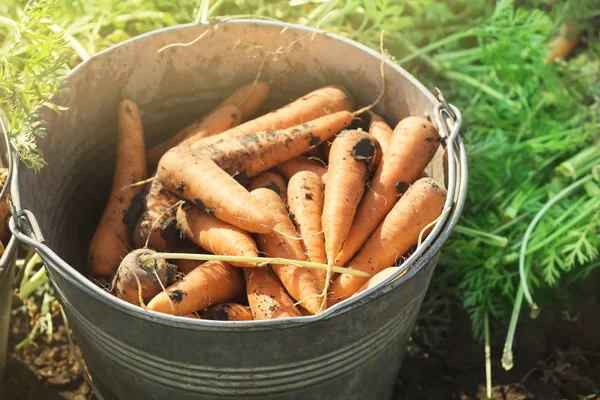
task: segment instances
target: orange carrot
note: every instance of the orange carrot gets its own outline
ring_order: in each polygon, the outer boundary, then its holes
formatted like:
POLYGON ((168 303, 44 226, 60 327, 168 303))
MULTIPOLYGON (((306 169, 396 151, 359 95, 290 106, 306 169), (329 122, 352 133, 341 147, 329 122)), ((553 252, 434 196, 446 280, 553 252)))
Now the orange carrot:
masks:
MULTIPOLYGON (((202 248, 214 254, 222 255, 254 257, 258 256, 256 245, 251 237, 247 232, 226 223, 196 207, 187 205, 179 208, 177 211, 177 218, 178 226, 188 239, 195 243, 202 248)), ((235 266, 246 267, 252 267, 256 264, 244 263, 234 263, 230 263, 235 266)))
POLYGON ((244 268, 248 301, 254 320, 260 320, 282 318, 295 317, 300 316, 300 313, 278 278, 274 273, 271 268, 244 268))
POLYGON ((350 228, 358 205, 363 195, 370 167, 373 160, 375 147, 372 137, 365 132, 354 130, 343 131, 334 141, 330 153, 330 158, 324 197, 324 202, 322 218, 322 223, 325 239, 325 247, 328 261, 331 265, 340 251, 350 228))
POLYGON ((219 104, 216 108, 218 109, 223 107, 232 106, 240 107, 241 115, 240 121, 245 121, 252 117, 264 103, 269 96, 270 88, 269 83, 258 81, 246 84, 238 89, 219 104))
MULTIPOLYGON (((289 210, 296 224, 297 229, 302 239, 301 243, 308 257, 309 261, 320 263, 326 263, 325 244, 321 223, 321 217, 323 212, 324 190, 322 182, 318 175, 310 171, 300 171, 290 178, 288 186, 288 202, 289 210)), ((319 291, 323 290, 325 286, 326 272, 322 270, 313 269, 312 272, 317 281, 319 291)))
MULTIPOLYGON (((399 269, 399 267, 389 267, 384 269, 375 275, 368 279, 368 281, 353 295, 356 295, 361 292, 365 290, 369 289, 377 285, 392 275, 396 273, 399 269)), ((407 268, 403 273, 393 280, 394 281, 405 274, 408 270, 407 268)))
MULTIPOLYGON (((274 233, 258 235, 256 242, 260 251, 271 257, 306 261, 307 259, 297 238, 297 234, 284 203, 272 190, 260 188, 250 192, 253 196, 268 208, 268 212, 276 219, 276 229, 278 233, 274 233)), ((272 265, 273 270, 277 275, 292 298, 299 302, 308 310, 314 314, 319 310, 319 293, 317 281, 309 269, 291 265, 272 265)))
POLYGON ((438 148, 441 139, 436 128, 428 120, 418 117, 409 117, 402 120, 396 127, 382 160, 368 186, 356 212, 354 219, 341 251, 335 260, 335 265, 344 266, 363 245, 383 220, 396 203, 400 195, 405 192, 409 185, 414 182, 431 160, 438 148))
POLYGON ((232 138, 226 141, 224 140, 202 149, 201 152, 212 159, 217 165, 241 181, 248 177, 252 177, 277 165, 300 155, 338 133, 352 122, 352 113, 344 110, 336 113, 327 115, 297 126, 277 131, 265 131, 232 138))
POLYGON ((303 316, 312 316, 313 314, 311 313, 303 307, 301 306, 297 306, 298 309, 302 317, 303 316))
POLYGON ((235 303, 224 303, 215 305, 208 308, 202 315, 203 319, 215 320, 234 321, 240 321, 253 320, 253 316, 250 307, 235 303))
POLYGON ((196 311, 205 309, 212 305, 234 300, 242 296, 244 291, 244 284, 240 270, 224 262, 218 261, 208 261, 192 271, 183 278, 155 296, 148 304, 148 309, 159 312, 175 315, 185 315, 196 311))
POLYGON ((208 158, 201 155, 195 150, 180 145, 168 151, 162 158, 158 167, 157 174, 158 178, 166 189, 191 202, 221 220, 246 231, 258 233, 267 233, 271 232, 275 224, 272 216, 264 211, 262 206, 245 188, 208 158))
MULTIPOLYGON (((409 248, 417 243, 421 231, 441 214, 447 193, 437 182, 430 178, 423 178, 414 183, 399 200, 377 229, 370 237, 364 246, 350 262, 348 268, 375 274, 395 264, 409 248)), ((341 274, 332 285, 329 299, 330 305, 346 299, 353 295, 369 278, 341 274)), ((425 234, 431 232, 430 227, 425 234)))
POLYGON ((565 57, 570 54, 577 44, 578 42, 579 27, 574 24, 566 24, 561 27, 559 32, 552 39, 547 46, 548 55, 544 62, 551 64, 555 62, 557 58, 565 57))
POLYGON ((150 170, 154 169, 163 155, 174 146, 182 144, 188 146, 204 138, 219 134, 239 124, 241 111, 236 105, 229 105, 228 106, 216 109, 201 119, 192 123, 175 135, 160 143, 151 148, 148 152, 148 166, 150 170))
POLYGON ((249 185, 247 190, 251 191, 258 188, 266 188, 272 190, 280 196, 285 203, 287 200, 287 185, 285 179, 278 174, 270 171, 265 171, 256 176, 249 185))
POLYGON ((344 88, 337 86, 325 86, 306 95, 281 108, 231 129, 217 136, 200 140, 192 145, 195 148, 203 148, 223 140, 228 141, 236 137, 263 131, 284 129, 302 124, 323 116, 341 111, 351 111, 354 106, 352 96, 344 88))
POLYGON ((289 181, 293 175, 300 171, 311 171, 321 176, 327 172, 327 167, 320 162, 309 158, 304 156, 300 156, 291 159, 276 166, 274 170, 283 176, 289 181))
POLYGON ((383 118, 371 111, 367 111, 371 117, 369 125, 369 131, 370 135, 374 137, 379 143, 383 152, 385 152, 388 146, 390 140, 393 133, 392 129, 383 118))
POLYGON ((92 274, 110 276, 116 271, 122 259, 128 252, 128 226, 123 223, 123 219, 135 196, 141 191, 143 187, 130 187, 123 190, 124 186, 146 179, 146 159, 143 127, 137 104, 125 98, 119 105, 118 116, 118 133, 117 156, 111 191, 108 202, 90 243, 88 255, 88 267, 92 274))

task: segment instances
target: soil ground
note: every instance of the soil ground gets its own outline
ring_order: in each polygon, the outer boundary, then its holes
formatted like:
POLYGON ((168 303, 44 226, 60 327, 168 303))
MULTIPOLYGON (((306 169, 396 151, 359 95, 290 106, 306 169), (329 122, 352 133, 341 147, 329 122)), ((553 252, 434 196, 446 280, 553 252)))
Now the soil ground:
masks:
MULTIPOLYGON (((575 295, 570 295, 569 300, 557 299, 552 305, 546 305, 537 320, 531 320, 523 313, 515 342, 515 367, 509 371, 502 369, 499 359, 502 353, 502 338, 492 345, 493 398, 507 400, 554 400, 562 399, 585 400, 600 400, 600 272, 579 283, 575 295)), ((465 314, 453 309, 450 327, 442 345, 434 350, 419 344, 417 339, 411 341, 395 389, 395 399, 457 399, 462 400, 485 399, 484 347, 472 339, 470 324, 465 314)), ((66 333, 59 314, 55 320, 57 327, 50 344, 40 341, 35 345, 12 353, 0 397, 5 400, 54 399, 90 400, 94 398, 70 349, 66 333)), ((10 344, 11 348, 24 338, 29 329, 26 319, 21 316, 12 320, 10 344)))

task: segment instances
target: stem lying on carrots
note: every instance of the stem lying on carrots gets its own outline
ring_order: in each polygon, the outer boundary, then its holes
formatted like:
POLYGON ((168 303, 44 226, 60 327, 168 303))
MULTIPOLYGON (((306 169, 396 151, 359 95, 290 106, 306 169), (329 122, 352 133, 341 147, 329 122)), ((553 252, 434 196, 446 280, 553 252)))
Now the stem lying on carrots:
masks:
MULTIPOLYGON (((254 257, 228 256, 208 254, 171 253, 164 252, 145 255, 141 256, 140 260, 145 263, 158 259, 172 259, 189 260, 208 261, 213 260, 217 261, 251 263, 259 265, 271 264, 282 265, 297 265, 302 267, 325 270, 329 267, 327 265, 313 262, 265 257, 254 257)), ((362 271, 349 269, 343 267, 333 266, 331 271, 335 272, 360 277, 371 277, 371 274, 362 271)))

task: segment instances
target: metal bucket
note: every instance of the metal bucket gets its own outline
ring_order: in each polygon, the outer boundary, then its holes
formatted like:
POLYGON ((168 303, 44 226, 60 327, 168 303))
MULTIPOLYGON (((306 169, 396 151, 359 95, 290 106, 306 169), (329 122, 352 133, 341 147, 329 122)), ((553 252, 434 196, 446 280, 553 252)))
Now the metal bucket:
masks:
POLYGON ((316 316, 280 320, 232 322, 185 319, 145 310, 115 298, 87 279, 80 271, 84 271, 88 245, 110 190, 117 139, 117 106, 123 94, 139 102, 149 147, 203 113, 238 87, 254 79, 267 52, 281 50, 275 60, 269 54, 260 79, 274 80, 269 108, 279 106, 325 84, 341 84, 352 92, 358 105, 370 104, 378 95, 381 85, 379 54, 348 39, 289 24, 245 20, 209 26, 186 25, 152 32, 102 52, 72 71, 65 84, 69 91, 59 96, 59 103, 70 108, 65 113, 45 113, 49 135, 39 143, 49 165, 38 174, 22 169, 19 179, 21 204, 32 213, 20 213, 10 224, 20 239, 37 247, 49 270, 49 276, 68 317, 98 390, 104 398, 139 399, 389 399, 408 340, 441 249, 460 215, 466 191, 466 156, 457 132, 459 122, 448 130, 438 100, 415 79, 392 62, 385 62, 385 95, 375 110, 393 122, 409 115, 433 115, 444 127, 450 169, 443 168, 443 150, 438 153, 427 171, 442 182, 447 173, 451 208, 419 250, 404 264, 412 268, 401 278, 365 292, 316 316), (22 233, 34 215, 47 242, 32 240, 33 231, 22 233), (167 44, 191 42, 208 29, 208 33, 192 45, 158 50, 167 44))

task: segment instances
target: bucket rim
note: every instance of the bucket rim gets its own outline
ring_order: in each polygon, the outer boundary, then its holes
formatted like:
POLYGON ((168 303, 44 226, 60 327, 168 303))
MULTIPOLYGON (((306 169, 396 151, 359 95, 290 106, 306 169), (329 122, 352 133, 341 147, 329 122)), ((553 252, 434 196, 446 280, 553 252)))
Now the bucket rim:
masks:
MULTIPOLYGON (((333 306, 317 315, 269 320, 243 321, 222 321, 194 319, 151 311, 129 303, 110 294, 96 285, 81 273, 52 251, 48 253, 39 251, 44 263, 78 289, 85 292, 106 306, 129 315, 149 322, 191 330, 254 331, 291 328, 301 325, 315 323, 331 319, 356 309, 386 294, 411 279, 433 258, 437 255, 451 233, 461 214, 466 194, 467 177, 466 172, 466 154, 463 143, 458 136, 456 143, 459 149, 459 156, 462 174, 456 179, 460 182, 461 188, 458 199, 454 203, 447 220, 435 239, 418 260, 408 267, 406 273, 387 285, 382 286, 378 285, 333 306)), ((292 30, 310 33, 317 33, 352 46, 372 57, 382 61, 381 54, 362 44, 337 34, 301 25, 278 21, 249 19, 245 18, 218 22, 219 25, 247 25, 286 28, 292 30)), ((202 24, 189 23, 157 29, 129 39, 101 51, 78 65, 65 76, 64 83, 85 68, 110 53, 150 37, 159 36, 169 32, 211 27, 212 23, 202 24)), ((384 63, 396 73, 400 73, 404 78, 419 89, 434 106, 440 103, 424 85, 404 69, 386 57, 384 63)), ((20 205, 18 182, 18 166, 15 170, 11 194, 15 198, 15 204, 20 205)), ((60 293, 62 292, 49 273, 54 288, 60 293)), ((396 278, 396 273, 386 281, 396 278)))

